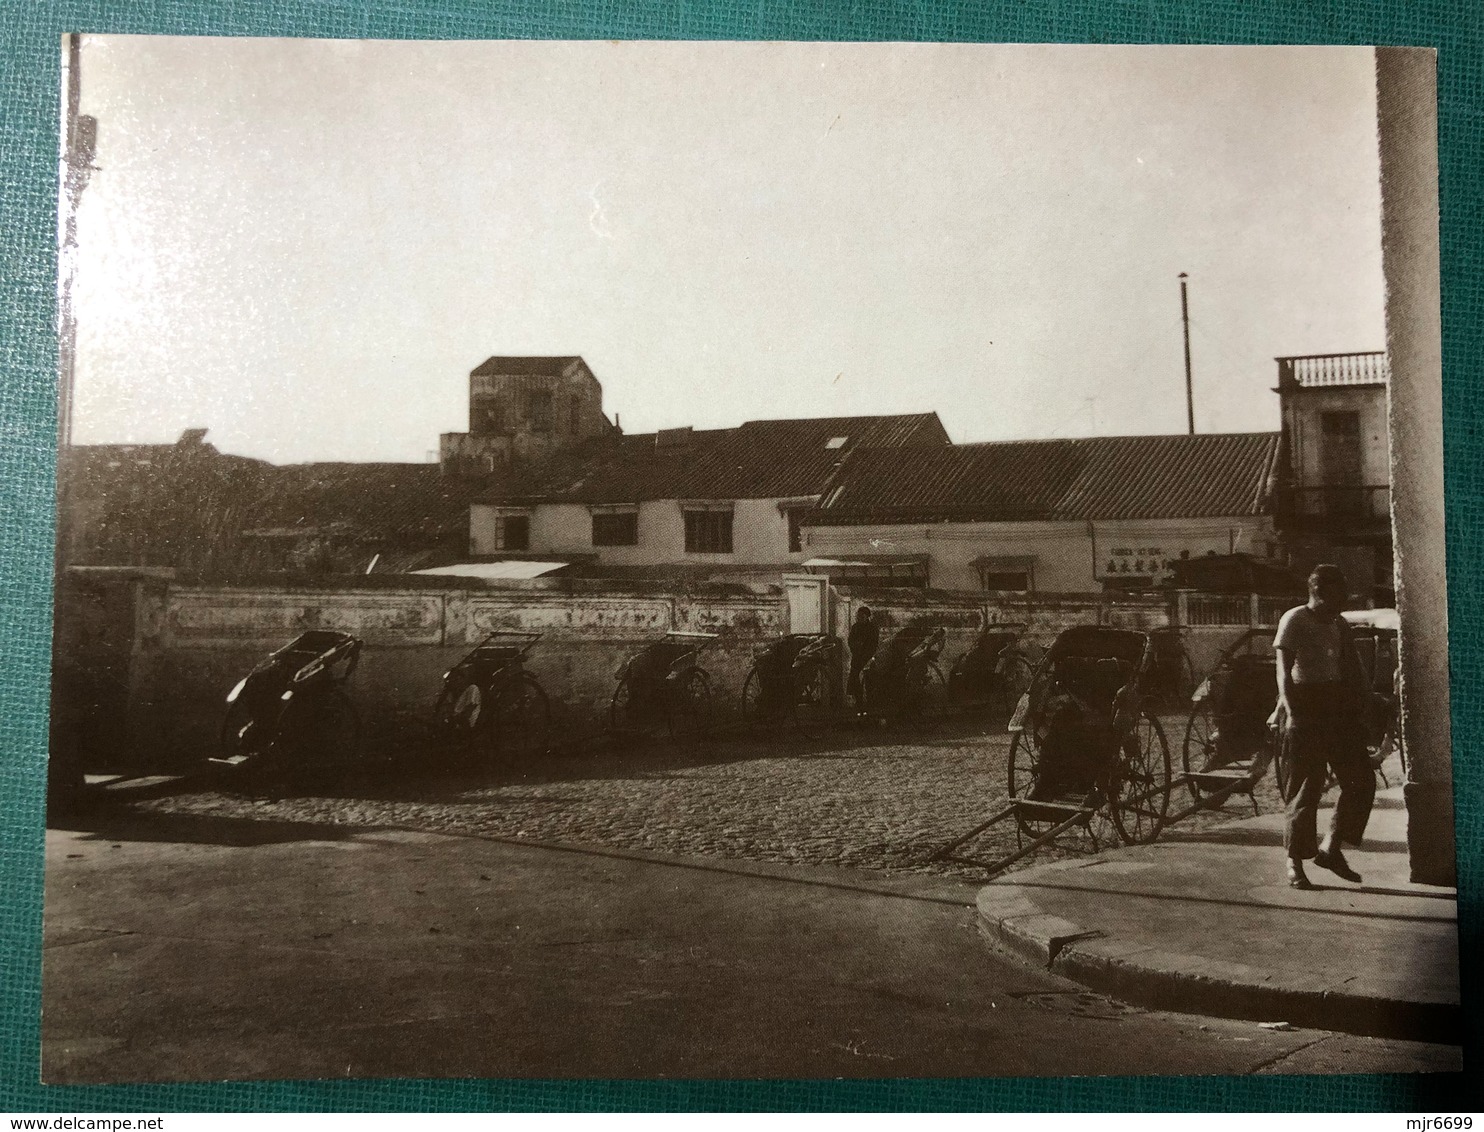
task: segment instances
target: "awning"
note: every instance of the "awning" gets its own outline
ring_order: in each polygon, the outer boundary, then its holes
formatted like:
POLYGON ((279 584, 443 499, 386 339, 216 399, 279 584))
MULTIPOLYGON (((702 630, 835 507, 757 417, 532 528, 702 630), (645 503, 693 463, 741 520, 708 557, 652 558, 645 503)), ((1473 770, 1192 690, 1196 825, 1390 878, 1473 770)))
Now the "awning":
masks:
POLYGON ((555 572, 569 566, 568 562, 505 560, 492 562, 458 564, 415 571, 411 573, 428 576, 450 576, 471 577, 490 580, 514 580, 535 578, 555 572))
POLYGON ((1345 611, 1341 614, 1347 622, 1353 626, 1395 631, 1399 631, 1399 613, 1394 607, 1373 609, 1345 611))
POLYGON ((806 568, 859 568, 924 565, 929 561, 928 555, 905 555, 903 556, 864 556, 845 559, 819 557, 810 559, 801 564, 806 568))

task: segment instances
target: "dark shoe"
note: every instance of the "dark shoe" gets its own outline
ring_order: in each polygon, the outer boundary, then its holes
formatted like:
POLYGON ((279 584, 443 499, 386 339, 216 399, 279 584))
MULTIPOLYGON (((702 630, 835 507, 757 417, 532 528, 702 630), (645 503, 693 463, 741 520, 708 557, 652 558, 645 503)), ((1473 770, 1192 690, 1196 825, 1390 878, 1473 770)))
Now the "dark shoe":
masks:
POLYGON ((1360 883, 1362 879, 1361 875, 1350 866, 1338 848, 1328 853, 1320 851, 1315 854, 1314 860, 1315 864, 1332 872, 1343 879, 1355 883, 1360 883))
POLYGON ((1287 862, 1287 876, 1289 886, 1298 889, 1312 889, 1313 885, 1305 873, 1302 861, 1290 858, 1287 862))

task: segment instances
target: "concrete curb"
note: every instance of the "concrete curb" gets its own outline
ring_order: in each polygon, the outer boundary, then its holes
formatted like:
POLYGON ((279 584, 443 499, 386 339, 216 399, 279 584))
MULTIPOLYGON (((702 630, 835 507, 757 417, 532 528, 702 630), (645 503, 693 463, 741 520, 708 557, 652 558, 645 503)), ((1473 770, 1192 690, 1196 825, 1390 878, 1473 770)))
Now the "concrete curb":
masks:
POLYGON ((1293 1025, 1385 1038, 1462 1044, 1463 1028, 1462 1008, 1458 1002, 1430 1002, 1344 992, 1298 976, 1278 984, 1271 972, 1192 955, 1169 952, 1131 941, 1124 941, 1045 912, 1025 889, 1009 881, 983 887, 975 900, 982 929, 999 948, 1096 991, 1133 1004, 1158 1009, 1257 1021, 1284 1021, 1293 1025))

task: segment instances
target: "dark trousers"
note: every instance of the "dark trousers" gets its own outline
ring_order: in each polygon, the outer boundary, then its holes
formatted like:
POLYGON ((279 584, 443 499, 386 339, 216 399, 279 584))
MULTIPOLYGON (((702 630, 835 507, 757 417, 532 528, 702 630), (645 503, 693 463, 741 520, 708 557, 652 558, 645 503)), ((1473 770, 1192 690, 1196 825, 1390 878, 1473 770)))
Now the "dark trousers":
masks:
POLYGON ((1359 846, 1374 802, 1375 783, 1365 744, 1360 705, 1353 690, 1337 685, 1293 685, 1290 697, 1291 713, 1282 739, 1290 768, 1284 845, 1291 859, 1310 859, 1317 853, 1317 813, 1331 770, 1341 789, 1330 823, 1337 844, 1359 846))

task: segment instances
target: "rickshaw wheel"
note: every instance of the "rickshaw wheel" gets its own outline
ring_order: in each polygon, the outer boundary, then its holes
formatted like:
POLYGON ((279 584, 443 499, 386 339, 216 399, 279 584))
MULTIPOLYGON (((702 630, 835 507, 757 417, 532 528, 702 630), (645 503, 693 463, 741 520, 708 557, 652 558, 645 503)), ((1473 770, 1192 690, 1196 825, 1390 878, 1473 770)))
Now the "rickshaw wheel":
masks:
POLYGON ((815 739, 823 734, 835 712, 833 686, 826 668, 822 665, 811 665, 794 673, 792 693, 791 710, 794 724, 799 734, 808 739, 815 739))
POLYGON ((679 676, 672 688, 667 716, 671 736, 675 738, 699 735, 705 728, 711 714, 711 691, 709 677, 700 667, 692 667, 679 676))
POLYGON ((921 671, 908 678, 912 680, 912 685, 905 689, 903 709, 900 715, 900 721, 906 723, 936 723, 945 715, 948 698, 947 687, 941 671, 935 663, 926 660, 921 671))
POLYGON ((743 686, 741 708, 744 721, 749 727, 758 727, 766 722, 770 714, 766 700, 763 674, 758 666, 754 665, 749 671, 743 686))
POLYGON ((496 691, 492 713, 494 746, 501 756, 514 757, 543 754, 549 747, 550 710, 547 696, 534 677, 523 672, 519 680, 511 681, 496 691))
POLYGON ((609 708, 609 724, 613 730, 622 730, 632 724, 632 688, 629 676, 626 674, 620 678, 611 698, 609 708))
POLYGON ((1182 750, 1182 770, 1193 802, 1199 804, 1204 794, 1193 776, 1210 766, 1216 743, 1215 722, 1208 697, 1194 706, 1187 722, 1182 750))
POLYGON ((455 675, 443 689, 435 709, 436 722, 452 737, 465 742, 487 721, 485 710, 483 690, 477 682, 467 676, 459 677, 455 675))
POLYGON ((990 709, 994 717, 1008 719, 1015 709, 1021 696, 1029 687, 1032 677, 1031 667, 1022 655, 1016 653, 1005 657, 995 675, 990 697, 990 709))
POLYGON ((1272 732, 1268 740, 1272 748, 1272 761, 1274 777, 1281 798, 1286 804, 1290 799, 1290 792, 1292 776, 1291 755, 1287 744, 1281 732, 1272 732))
POLYGON ((361 754, 361 725, 358 711, 343 691, 337 688, 326 693, 310 710, 284 721, 279 746, 290 762, 285 768, 295 773, 313 767, 342 765, 355 761, 361 754))
MULTIPOLYGON (((1041 737, 1037 736, 1033 727, 1028 720, 1025 728, 1014 733, 1007 765, 1008 773, 1007 790, 1011 801, 1028 801, 1038 781, 1043 750, 1041 737)), ((1050 831, 1062 819, 1053 813, 1042 818, 1019 807, 1015 811, 1016 823, 1021 833, 1030 838, 1036 838, 1050 831)))
POLYGON ((1162 829, 1169 806, 1171 764, 1168 746, 1161 724, 1155 715, 1143 712, 1120 742, 1107 793, 1113 825, 1124 844, 1143 844, 1154 840, 1162 829))

